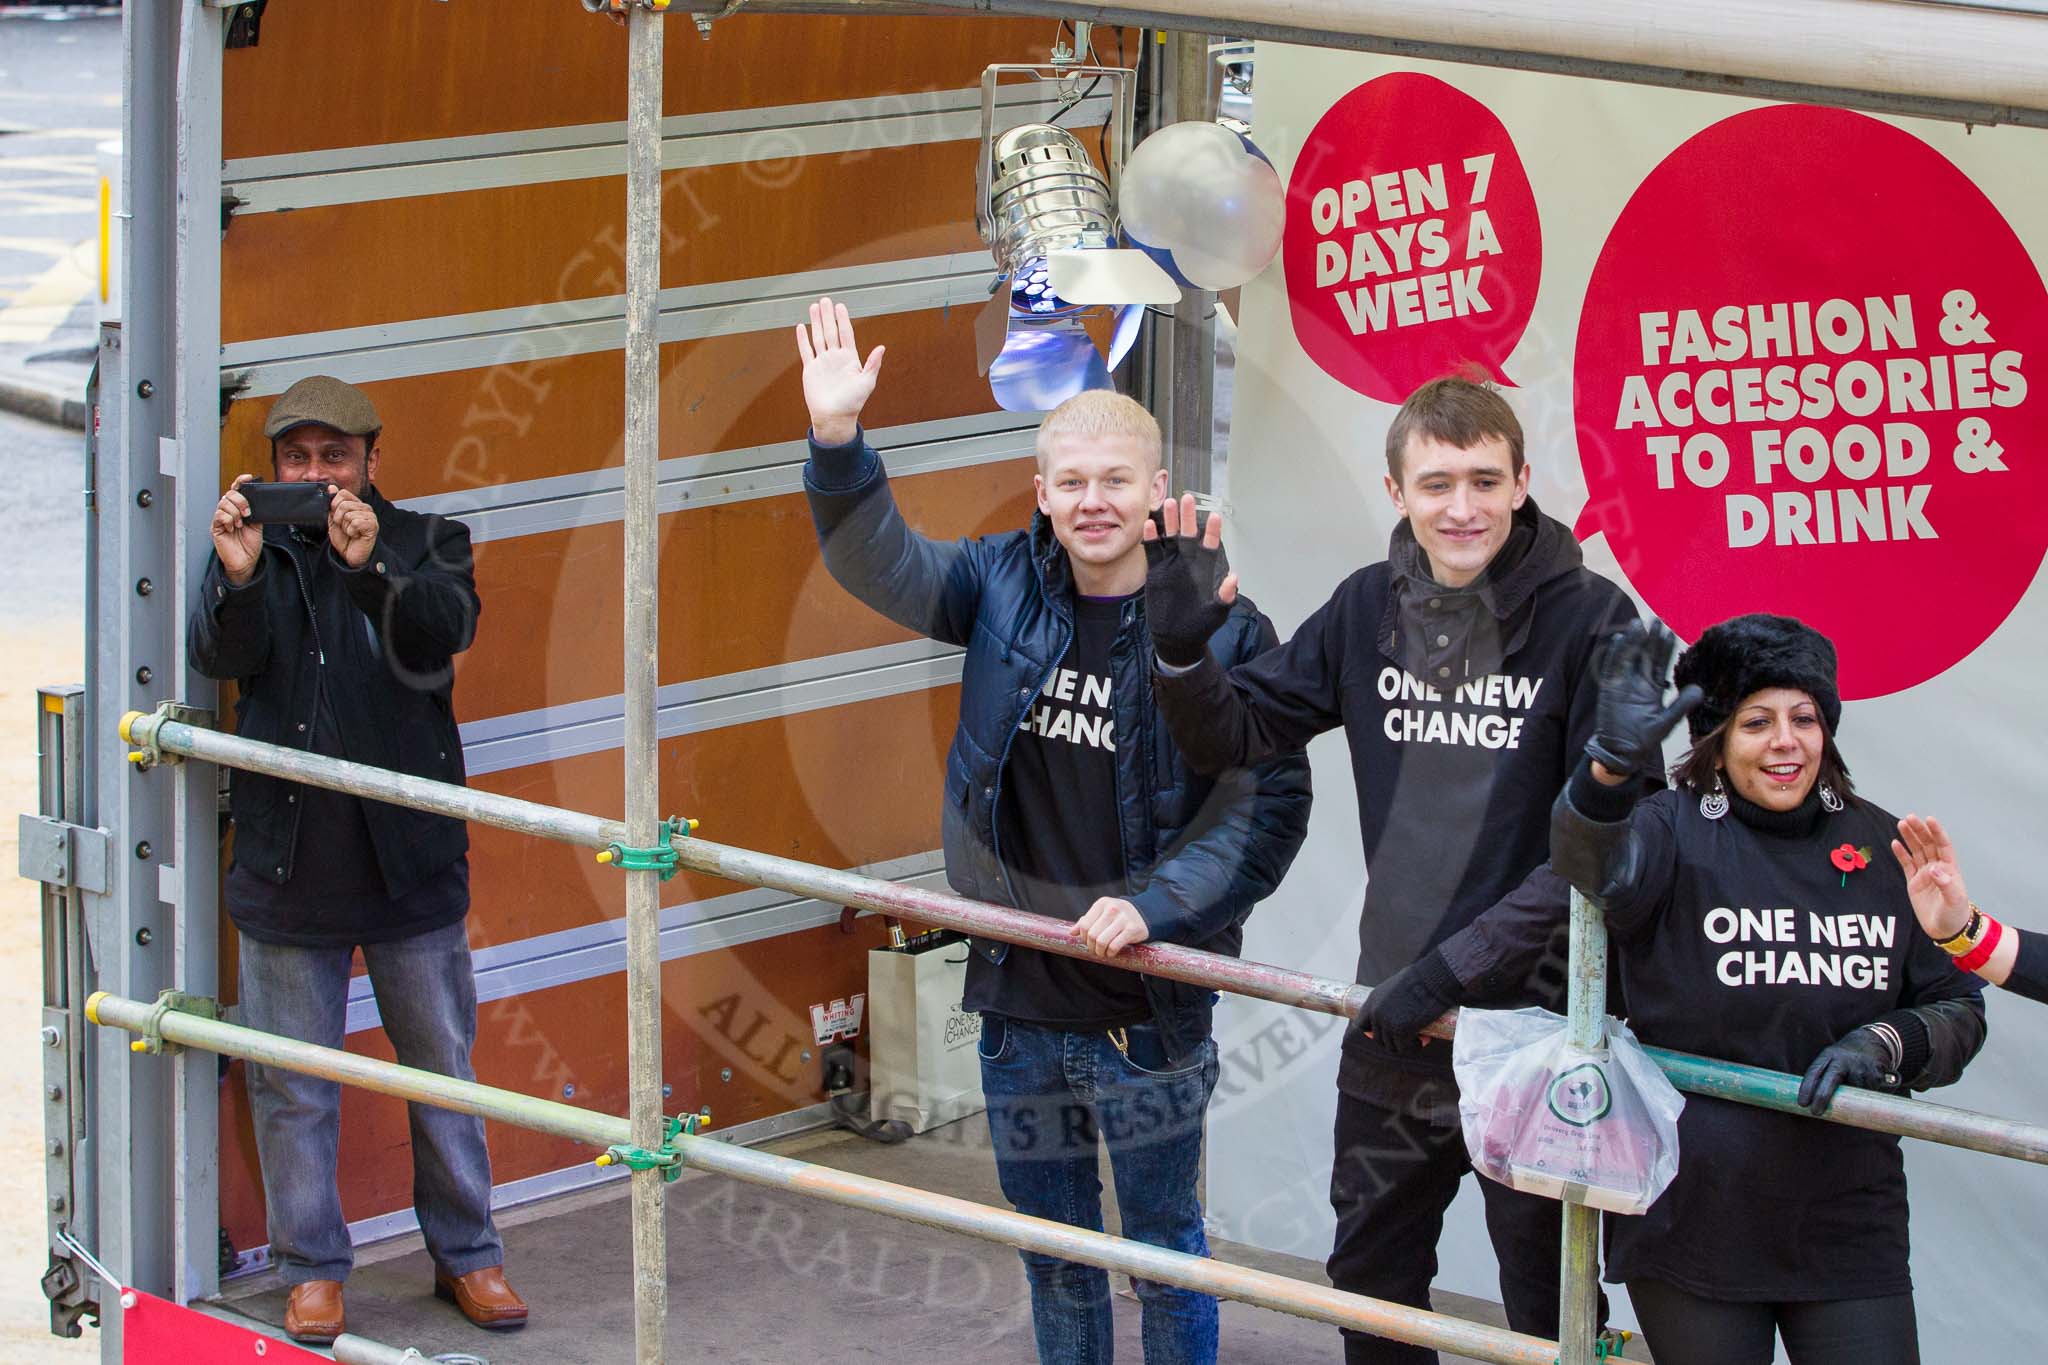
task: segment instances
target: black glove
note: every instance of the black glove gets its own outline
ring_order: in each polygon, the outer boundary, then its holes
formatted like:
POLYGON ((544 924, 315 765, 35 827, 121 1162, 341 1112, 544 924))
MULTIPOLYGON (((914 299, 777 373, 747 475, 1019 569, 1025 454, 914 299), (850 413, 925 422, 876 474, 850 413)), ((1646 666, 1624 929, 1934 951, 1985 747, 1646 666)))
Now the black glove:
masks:
POLYGON ((1898 1045, 1868 1024, 1853 1031, 1819 1053, 1805 1073, 1797 1095, 1797 1103, 1818 1116, 1826 1111, 1839 1087, 1844 1084, 1869 1089, 1894 1088, 1901 1084, 1898 1069, 1901 1063, 1898 1045))
POLYGON ((1647 626, 1638 621, 1611 635, 1602 646, 1594 666, 1600 689, 1594 732, 1586 744, 1586 753, 1616 777, 1626 777, 1660 766, 1663 738, 1704 698, 1700 687, 1688 686, 1667 705, 1662 700, 1677 639, 1659 620, 1647 626))
MULTIPOLYGON (((1191 526, 1186 534, 1160 537, 1145 542, 1148 567, 1145 591, 1146 620, 1156 652, 1162 661, 1177 668, 1201 662, 1211 637, 1226 621, 1230 607, 1216 596, 1229 570, 1223 547, 1207 548, 1191 526)), ((1159 525, 1159 513, 1153 513, 1155 525, 1159 525)))
POLYGON ((1373 1043, 1397 1055, 1410 1055, 1420 1052, 1426 1041, 1421 1031, 1461 1003, 1463 988, 1439 950, 1433 950, 1372 989, 1361 1012, 1350 1023, 1351 1033, 1371 1033, 1373 1043))

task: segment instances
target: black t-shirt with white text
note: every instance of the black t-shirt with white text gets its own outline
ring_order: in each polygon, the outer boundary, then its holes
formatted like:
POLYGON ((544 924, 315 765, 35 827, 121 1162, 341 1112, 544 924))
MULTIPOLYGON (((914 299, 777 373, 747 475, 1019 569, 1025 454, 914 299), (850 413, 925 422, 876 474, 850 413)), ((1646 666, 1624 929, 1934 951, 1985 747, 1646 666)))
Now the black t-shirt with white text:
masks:
MULTIPOLYGON (((1388 560, 1356 571, 1280 647, 1223 674, 1210 668, 1156 680, 1155 695, 1183 754, 1205 772, 1257 760, 1341 726, 1350 752, 1361 843, 1367 865, 1355 981, 1376 986, 1466 928, 1525 881, 1548 857, 1549 805, 1572 772, 1593 729, 1598 691, 1588 668, 1596 643, 1635 617, 1635 607, 1618 587, 1588 570, 1567 527, 1538 513, 1530 501, 1516 519, 1534 530, 1516 563, 1497 560, 1480 586, 1498 612, 1481 603, 1465 611, 1467 642, 1452 637, 1458 595, 1397 568, 1426 565, 1405 526, 1397 529, 1388 560), (1432 620, 1439 628, 1417 649, 1403 635, 1432 620), (1203 732, 1230 737, 1204 753, 1203 732), (1459 659, 1438 659, 1439 641, 1459 659), (1435 664, 1426 675, 1409 671, 1414 664, 1435 664), (1235 714, 1238 731, 1218 722, 1235 714)), ((1436 1046, 1400 1056, 1356 1034, 1343 1044, 1337 1086, 1350 1097, 1409 1112, 1455 1110, 1451 1047, 1436 1046)), ((1467 1004, 1562 1006, 1562 973, 1558 970, 1467 1004)))
MULTIPOLYGON (((1885 810, 1860 800, 1831 813, 1813 796, 1797 812, 1765 812, 1732 795, 1727 817, 1709 821, 1688 793, 1664 790, 1639 802, 1629 820, 1645 869, 1639 886, 1607 903, 1633 1029, 1641 1042, 1801 1076, 1824 1047, 1892 1010, 1977 996, 1981 987, 1917 928, 1900 868, 1887 849, 1897 822, 1885 810)), ((1607 1271, 1609 1279, 1656 1278, 1703 1296, 1734 1300, 1816 1300, 1909 1292, 1906 1186, 1898 1138, 1693 1093, 1679 1120, 1681 1162, 1675 1181, 1643 1216, 1609 1219, 1607 1271)))
MULTIPOLYGON (((1017 908, 1070 921, 1078 920, 1098 898, 1127 893, 1116 786, 1116 742, 1111 692, 1111 653, 1130 598, 1080 598, 1075 601, 1075 635, 1065 655, 1043 684, 1014 736, 1003 771, 996 818, 997 847, 1017 908)), ((976 954, 970 956, 964 1007, 1072 1031, 1142 1023, 1151 1016, 1138 975, 1128 971, 1014 946, 999 966, 976 954)))

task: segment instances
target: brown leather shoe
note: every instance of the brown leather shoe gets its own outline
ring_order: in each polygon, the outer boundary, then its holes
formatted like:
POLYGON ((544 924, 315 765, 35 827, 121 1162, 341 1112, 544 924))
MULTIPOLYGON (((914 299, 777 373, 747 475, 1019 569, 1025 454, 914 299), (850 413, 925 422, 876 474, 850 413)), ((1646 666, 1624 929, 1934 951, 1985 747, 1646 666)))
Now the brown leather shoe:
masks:
POLYGON ((296 1341, 308 1344, 329 1344, 344 1331, 345 1321, 342 1283, 331 1280, 315 1280, 292 1286, 285 1319, 285 1331, 296 1341))
POLYGON ((453 1276, 437 1267, 435 1277, 435 1297, 455 1304, 470 1322, 481 1328, 499 1330, 523 1327, 528 1319, 528 1306, 508 1284, 499 1265, 480 1269, 459 1277, 453 1276))

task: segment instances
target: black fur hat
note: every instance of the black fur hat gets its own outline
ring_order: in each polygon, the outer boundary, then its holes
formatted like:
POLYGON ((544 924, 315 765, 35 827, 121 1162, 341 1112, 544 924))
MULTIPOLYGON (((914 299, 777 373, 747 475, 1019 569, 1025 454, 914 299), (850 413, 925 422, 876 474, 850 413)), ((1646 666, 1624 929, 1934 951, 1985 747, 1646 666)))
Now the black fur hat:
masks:
POLYGON ((1705 700, 1689 714, 1689 732, 1695 742, 1724 723, 1745 697, 1768 687, 1786 687, 1806 692, 1816 701, 1830 735, 1837 733, 1841 714, 1836 651, 1828 638, 1795 618, 1754 612, 1721 622, 1704 631, 1698 641, 1679 658, 1673 675, 1676 686, 1699 685, 1705 700))

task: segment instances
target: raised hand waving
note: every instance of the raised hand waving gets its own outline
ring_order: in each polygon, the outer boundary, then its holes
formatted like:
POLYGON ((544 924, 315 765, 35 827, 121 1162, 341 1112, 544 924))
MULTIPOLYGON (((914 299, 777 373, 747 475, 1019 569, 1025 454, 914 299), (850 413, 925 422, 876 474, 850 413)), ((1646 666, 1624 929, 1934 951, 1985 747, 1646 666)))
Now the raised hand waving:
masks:
POLYGON ((1222 546, 1223 514, 1212 512, 1197 532, 1198 511, 1192 493, 1179 500, 1167 499, 1142 529, 1148 564, 1146 587, 1146 619, 1156 652, 1164 663, 1180 669, 1201 661, 1211 636, 1222 626, 1237 595, 1237 576, 1230 571, 1222 546))
POLYGON ((821 445, 843 445, 858 433, 860 414, 875 388, 886 347, 877 346, 862 363, 856 344, 852 322, 846 307, 825 296, 809 306, 809 323, 795 326, 798 350, 803 362, 802 380, 805 399, 810 412, 812 433, 821 445))
POLYGON ((1594 731, 1585 748, 1595 763, 1595 776, 1616 783, 1660 764, 1663 739, 1704 699, 1700 687, 1688 686, 1667 704, 1663 698, 1678 641, 1660 620, 1646 625, 1639 620, 1607 637, 1594 663, 1600 690, 1594 731))

